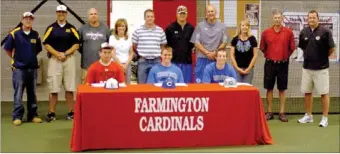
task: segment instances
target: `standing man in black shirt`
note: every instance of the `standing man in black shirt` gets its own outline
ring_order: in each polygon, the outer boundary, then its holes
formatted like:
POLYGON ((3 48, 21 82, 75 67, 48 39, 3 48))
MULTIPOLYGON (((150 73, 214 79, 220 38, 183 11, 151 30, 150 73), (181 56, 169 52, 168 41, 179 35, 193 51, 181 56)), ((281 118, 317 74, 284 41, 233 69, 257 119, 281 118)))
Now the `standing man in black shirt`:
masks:
POLYGON ((182 71, 184 78, 184 82, 187 83, 191 83, 192 79, 192 56, 191 58, 192 51, 194 44, 190 42, 190 39, 194 31, 194 26, 187 22, 187 18, 188 14, 187 7, 186 7, 182 5, 177 8, 177 21, 176 21, 172 23, 167 27, 165 32, 168 45, 173 48, 173 55, 172 62, 179 67, 182 71))
POLYGON ((48 122, 56 120, 56 116, 55 112, 56 108, 56 104, 58 99, 58 94, 61 89, 61 85, 63 85, 65 92, 65 97, 69 110, 67 115, 67 119, 72 120, 74 115, 73 111, 74 97, 73 92, 77 91, 76 90, 76 75, 75 56, 74 54, 77 49, 78 51, 80 40, 79 35, 76 28, 72 24, 68 23, 66 19, 67 15, 67 8, 63 5, 58 5, 56 11, 57 21, 48 26, 45 33, 43 41, 44 46, 48 53, 49 60, 48 67, 48 75, 47 80, 50 94, 49 97, 49 109, 46 120, 48 122))
POLYGON ((327 119, 329 108, 329 70, 328 72, 329 64, 329 56, 335 51, 335 47, 334 42, 331 31, 319 25, 319 19, 318 12, 312 9, 308 14, 308 21, 309 27, 304 28, 301 32, 299 38, 299 46, 303 51, 304 60, 302 73, 301 90, 305 95, 305 103, 306 113, 304 117, 298 120, 299 123, 306 123, 313 122, 312 111, 312 95, 313 87, 315 87, 317 93, 321 95, 321 99, 323 106, 323 115, 320 123, 319 124, 320 127, 326 127, 328 124, 328 117, 327 119))

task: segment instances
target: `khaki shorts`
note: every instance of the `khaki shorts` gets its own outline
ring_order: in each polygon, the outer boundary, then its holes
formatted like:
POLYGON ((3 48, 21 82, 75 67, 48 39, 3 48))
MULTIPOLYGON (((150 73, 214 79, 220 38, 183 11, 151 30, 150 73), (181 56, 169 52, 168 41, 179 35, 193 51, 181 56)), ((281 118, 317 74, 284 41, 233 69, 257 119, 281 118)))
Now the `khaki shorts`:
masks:
POLYGON ((302 72, 301 91, 304 93, 312 93, 314 86, 315 88, 317 93, 321 95, 330 93, 329 92, 329 73, 328 69, 318 70, 313 70, 305 69, 303 68, 302 72))
POLYGON ((87 71, 86 69, 82 69, 81 72, 81 83, 84 84, 85 84, 86 81, 87 71))
POLYGON ((67 91, 72 92, 76 91, 76 74, 75 61, 75 57, 76 56, 72 55, 68 57, 66 61, 62 62, 59 61, 53 56, 49 59, 47 75, 48 88, 49 88, 50 93, 56 93, 60 92, 61 86, 62 84, 66 92, 67 91))

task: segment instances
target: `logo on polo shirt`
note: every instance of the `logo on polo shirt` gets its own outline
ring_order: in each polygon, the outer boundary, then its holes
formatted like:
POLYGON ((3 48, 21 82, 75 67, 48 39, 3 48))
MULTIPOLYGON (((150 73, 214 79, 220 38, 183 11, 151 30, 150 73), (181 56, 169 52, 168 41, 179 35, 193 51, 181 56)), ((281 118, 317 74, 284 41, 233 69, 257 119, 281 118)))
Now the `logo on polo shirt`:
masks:
POLYGON ((174 31, 175 34, 179 33, 177 32, 179 31, 174 31))
POLYGON ((316 36, 316 40, 320 40, 320 36, 316 36))
POLYGON ((31 41, 30 39, 31 43, 36 43, 36 39, 31 39, 31 41))
POLYGON ((66 32, 69 33, 72 31, 70 29, 66 29, 66 32))
POLYGON ((201 82, 200 78, 196 78, 196 82, 198 83, 202 83, 201 82))
POLYGON ((308 40, 307 36, 306 38, 305 36, 304 40, 308 40))
POLYGON ((85 34, 89 39, 94 40, 103 39, 104 37, 104 35, 98 32, 94 33, 93 32, 89 32, 85 34))

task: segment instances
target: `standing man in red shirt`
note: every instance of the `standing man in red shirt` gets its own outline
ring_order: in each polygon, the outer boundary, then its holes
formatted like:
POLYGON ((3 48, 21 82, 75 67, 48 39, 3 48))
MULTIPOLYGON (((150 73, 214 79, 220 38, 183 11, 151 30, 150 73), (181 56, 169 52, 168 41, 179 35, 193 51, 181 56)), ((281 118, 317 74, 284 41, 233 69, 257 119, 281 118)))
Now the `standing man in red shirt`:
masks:
POLYGON ((288 79, 289 58, 291 54, 295 49, 295 45, 293 32, 288 28, 282 26, 282 13, 276 10, 273 14, 273 19, 274 23, 273 26, 265 30, 262 34, 260 46, 260 50, 264 53, 265 59, 266 57, 264 68, 264 88, 267 89, 266 98, 268 106, 268 110, 266 114, 266 119, 270 120, 274 118, 272 111, 273 90, 275 84, 275 80, 277 80, 277 89, 279 90, 280 108, 279 116, 279 120, 283 122, 288 122, 288 120, 284 113, 285 103, 286 100, 285 95, 285 90, 287 89, 288 79))

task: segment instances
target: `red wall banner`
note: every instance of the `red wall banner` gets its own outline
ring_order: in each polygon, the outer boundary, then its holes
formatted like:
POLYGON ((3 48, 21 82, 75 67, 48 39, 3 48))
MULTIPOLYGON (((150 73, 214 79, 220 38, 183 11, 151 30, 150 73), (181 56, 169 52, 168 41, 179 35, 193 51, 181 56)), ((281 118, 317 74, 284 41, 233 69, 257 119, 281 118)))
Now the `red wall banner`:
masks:
MULTIPOLYGON (((155 13, 155 23, 159 26, 163 28, 165 30, 168 25, 176 20, 176 15, 177 7, 181 5, 183 5, 187 7, 188 11, 188 19, 187 17, 188 22, 192 24, 195 28, 196 24, 196 0, 153 0, 153 9, 155 13)), ((194 52, 192 55, 193 65, 193 69, 196 62, 196 56, 194 52)), ((192 82, 194 82, 194 77, 192 77, 192 82)), ((191 75, 194 76, 194 75, 195 74, 191 75)))
POLYGON ((176 11, 178 6, 183 5, 187 7, 188 11, 188 22, 192 24, 194 26, 196 26, 196 0, 153 0, 153 9, 155 13, 155 23, 159 26, 163 28, 165 30, 167 26, 171 23, 176 20, 176 11))

